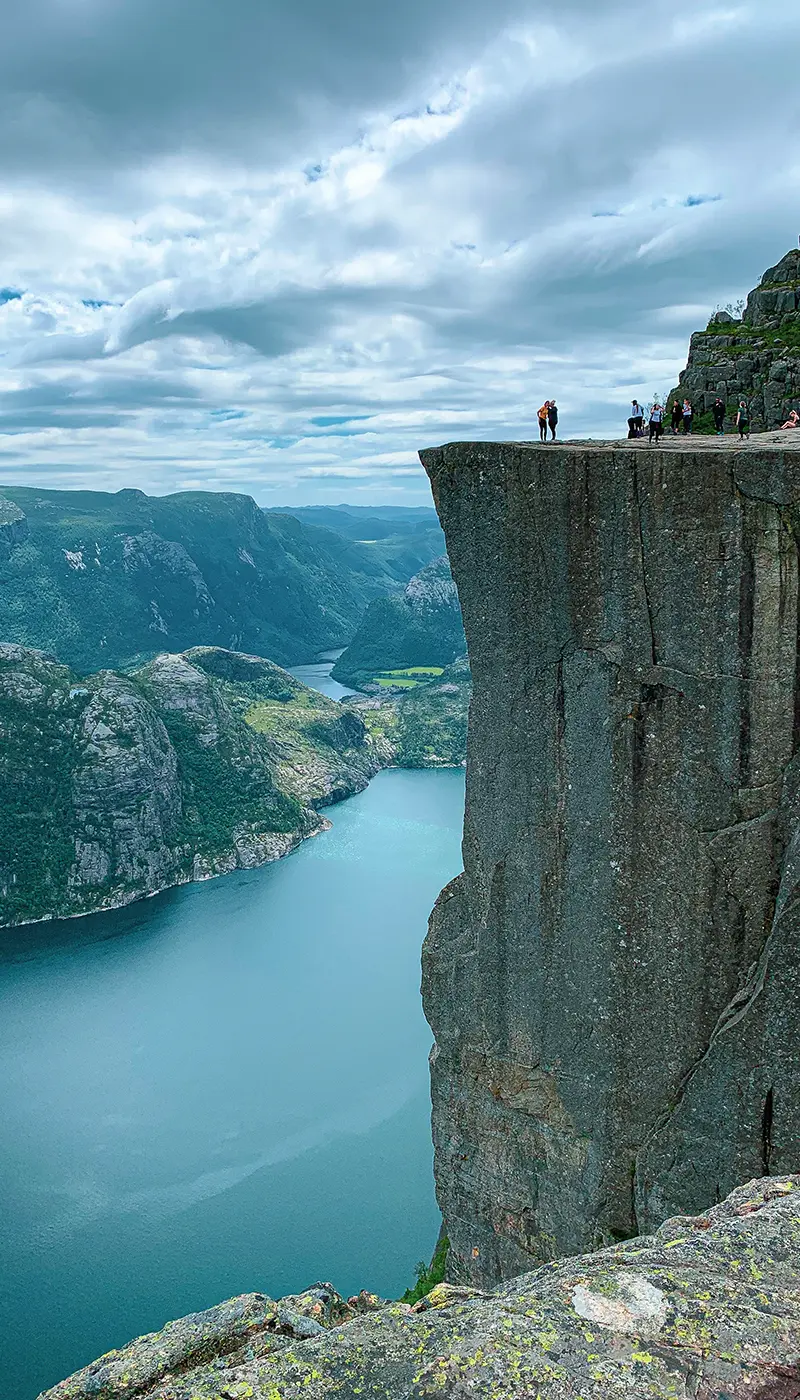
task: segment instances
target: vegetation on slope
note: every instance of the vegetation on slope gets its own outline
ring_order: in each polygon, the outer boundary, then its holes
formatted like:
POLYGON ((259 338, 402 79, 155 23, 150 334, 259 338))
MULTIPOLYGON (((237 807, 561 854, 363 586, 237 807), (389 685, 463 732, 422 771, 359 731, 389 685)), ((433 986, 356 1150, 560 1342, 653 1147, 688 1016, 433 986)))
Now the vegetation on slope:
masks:
POLYGON ((398 572, 375 549, 286 515, 263 512, 248 496, 195 492, 152 498, 132 489, 113 494, 5 487, 0 495, 0 640, 47 650, 81 672, 135 665, 166 648, 178 652, 194 645, 215 644, 293 663, 345 642, 353 634, 369 602, 398 587, 398 572))
POLYGON ((335 665, 333 674, 336 679, 360 689, 370 686, 376 677, 392 672, 419 667, 444 667, 464 653, 466 646, 457 593, 445 555, 428 565, 410 581, 403 593, 379 599, 370 605, 353 640, 335 665))
POLYGON ((384 741, 391 746, 394 762, 401 767, 418 768, 460 765, 465 761, 468 717, 471 694, 471 678, 467 657, 461 657, 438 676, 392 698, 350 700, 346 703, 361 716, 374 739, 384 741))
POLYGON ((0 925, 80 913, 124 903, 176 883, 262 862, 283 854, 320 826, 316 807, 361 789, 392 756, 383 740, 373 740, 359 716, 305 687, 270 662, 213 648, 197 648, 182 654, 163 654, 127 675, 106 671, 83 678, 38 651, 0 644, 0 786, 6 796, 0 812, 0 925))

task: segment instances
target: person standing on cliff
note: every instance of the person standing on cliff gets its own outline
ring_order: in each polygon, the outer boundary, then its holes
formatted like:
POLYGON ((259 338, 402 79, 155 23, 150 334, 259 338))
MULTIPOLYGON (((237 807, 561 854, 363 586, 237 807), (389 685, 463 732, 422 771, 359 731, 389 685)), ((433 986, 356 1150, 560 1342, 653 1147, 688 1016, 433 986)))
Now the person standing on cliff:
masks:
POLYGON ((712 409, 716 433, 719 435, 724 435, 724 424, 726 408, 724 401, 719 396, 715 401, 712 409))
POLYGON ((633 432, 635 436, 639 437, 643 436, 644 410, 635 398, 632 403, 632 407, 630 419, 633 425, 633 432))
POLYGON ((663 410, 657 400, 652 406, 649 419, 649 441, 651 445, 654 438, 658 446, 663 430, 663 410))
POLYGON ((739 407, 736 417, 736 424, 739 431, 739 437, 743 440, 746 435, 749 439, 750 433, 749 408, 746 400, 742 399, 739 403, 739 407))
POLYGON ((548 412, 547 419, 551 432, 551 440, 556 440, 556 431, 558 420, 558 408, 555 400, 550 400, 548 404, 548 412))
POLYGON ((683 432, 689 435, 692 433, 693 409, 689 400, 686 397, 683 401, 682 410, 683 432))
POLYGON ((679 400, 677 398, 672 402, 671 415, 671 427, 673 435, 677 435, 679 431, 682 421, 682 408, 679 400))
POLYGON ((547 435, 549 411, 550 405, 549 401, 545 401, 538 411, 538 417, 540 436, 540 441, 547 442, 547 435))

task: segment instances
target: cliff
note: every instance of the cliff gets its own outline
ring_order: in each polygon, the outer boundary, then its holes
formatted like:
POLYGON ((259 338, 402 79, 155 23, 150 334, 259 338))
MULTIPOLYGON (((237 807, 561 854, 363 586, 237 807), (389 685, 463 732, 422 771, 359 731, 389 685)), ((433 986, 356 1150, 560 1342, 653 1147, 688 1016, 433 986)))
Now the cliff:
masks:
POLYGON ((800 853, 798 737, 798 534, 800 527, 800 435, 779 434, 738 447, 717 438, 648 449, 647 444, 458 444, 424 452, 460 596, 473 674, 463 875, 444 891, 434 912, 424 954, 423 1001, 435 1038, 432 1077, 436 1177, 455 1278, 485 1286, 546 1261, 649 1231, 674 1212, 693 1214, 751 1176, 790 1170, 800 1161, 799 930, 800 853))
POLYGON ((0 926, 118 906, 176 884, 274 860, 325 825, 315 809, 361 789, 390 756, 386 745, 370 736, 360 718, 306 687, 267 660, 209 647, 162 655, 129 674, 105 671, 82 678, 41 652, 2 643, 0 655, 0 926))
POLYGON ((380 673, 415 667, 446 666, 464 653, 466 647, 457 594, 447 558, 443 556, 433 561, 411 579, 403 592, 378 599, 370 604, 352 641, 337 662, 332 674, 343 683, 362 688, 380 673))
POLYGON ((705 331, 692 335, 687 366, 680 376, 679 388, 669 398, 688 396, 697 414, 708 413, 707 428, 711 431, 710 409, 718 396, 727 404, 730 416, 735 416, 740 399, 746 399, 751 409, 751 424, 754 430, 774 429, 787 419, 790 409, 800 410, 800 251, 792 250, 775 266, 765 273, 758 287, 749 294, 741 320, 722 310, 712 317, 705 331))
POLYGON ((724 1400, 794 1400, 800 1389, 800 1305, 796 1286, 800 1259, 796 1179, 755 1181, 701 1218, 673 1220, 654 1237, 543 1268, 491 1293, 441 1286, 413 1310, 363 1294, 345 1303, 327 1283, 276 1303, 261 1293, 247 1295, 185 1318, 104 1357, 46 1393, 40 1400, 334 1400, 425 1400, 425 1396, 461 1400, 724 1400))

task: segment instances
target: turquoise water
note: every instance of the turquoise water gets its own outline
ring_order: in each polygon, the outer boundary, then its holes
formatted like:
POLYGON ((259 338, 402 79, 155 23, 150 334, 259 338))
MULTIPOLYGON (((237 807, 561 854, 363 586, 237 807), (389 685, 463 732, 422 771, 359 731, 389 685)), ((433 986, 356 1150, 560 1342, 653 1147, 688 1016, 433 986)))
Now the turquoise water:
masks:
POLYGON ((290 668, 290 674, 308 686, 335 700, 339 700, 359 693, 333 680, 330 673, 335 662, 342 654, 342 649, 321 653, 313 663, 290 668))
POLYGON ((430 909, 442 885, 460 869, 463 772, 382 772, 365 792, 329 810, 334 827, 275 865, 176 890, 111 914, 0 933, 0 1397, 25 1400, 106 1350, 173 1318, 250 1289, 281 1295, 324 1278, 346 1294, 364 1286, 395 1297, 412 1281, 415 1262, 430 1256, 440 1224, 432 1189, 427 1062, 430 1037, 419 1001, 419 951, 430 909))

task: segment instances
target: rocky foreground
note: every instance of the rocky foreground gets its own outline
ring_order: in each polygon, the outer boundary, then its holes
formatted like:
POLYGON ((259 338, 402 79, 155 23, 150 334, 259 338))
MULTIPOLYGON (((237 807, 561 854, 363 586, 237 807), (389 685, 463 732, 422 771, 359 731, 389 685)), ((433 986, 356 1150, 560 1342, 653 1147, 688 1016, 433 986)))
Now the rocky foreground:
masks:
POLYGON ((342 1400, 421 1400, 425 1397, 494 1400, 795 1400, 800 1394, 800 1177, 756 1180, 701 1217, 669 1220, 657 1233, 598 1253, 549 1264, 490 1293, 442 1285, 413 1309, 364 1294, 345 1303, 327 1283, 300 1295, 277 1302, 261 1294, 247 1295, 183 1319, 102 1358, 45 1394, 40 1400, 342 1400))

